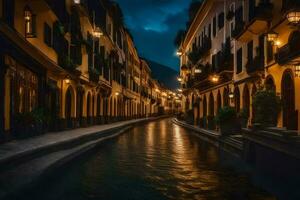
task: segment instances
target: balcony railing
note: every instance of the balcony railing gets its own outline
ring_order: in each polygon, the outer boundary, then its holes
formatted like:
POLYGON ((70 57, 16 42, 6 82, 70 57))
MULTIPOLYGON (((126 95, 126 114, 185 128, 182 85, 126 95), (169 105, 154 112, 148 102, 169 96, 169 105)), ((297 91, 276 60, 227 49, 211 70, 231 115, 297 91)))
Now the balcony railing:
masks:
POLYGON ((276 54, 275 55, 275 59, 278 64, 283 65, 288 63, 297 57, 299 57, 300 55, 300 33, 299 31, 295 31, 290 35, 289 40, 289 42, 284 46, 278 49, 276 54))
POLYGON ((249 59, 246 65, 246 69, 248 74, 251 74, 258 71, 263 71, 264 69, 264 61, 262 57, 258 56, 254 57, 256 58, 250 59, 249 59))
POLYGON ((259 6, 254 7, 254 9, 250 9, 249 14, 249 22, 250 22, 256 19, 265 20, 271 20, 273 13, 273 4, 271 2, 267 1, 266 2, 260 1, 258 5, 259 6))

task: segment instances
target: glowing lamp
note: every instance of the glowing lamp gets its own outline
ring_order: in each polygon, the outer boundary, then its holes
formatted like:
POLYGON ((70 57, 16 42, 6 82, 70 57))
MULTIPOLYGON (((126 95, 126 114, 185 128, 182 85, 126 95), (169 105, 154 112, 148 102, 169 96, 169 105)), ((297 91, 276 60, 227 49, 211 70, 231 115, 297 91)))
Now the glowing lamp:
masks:
POLYGON ((97 27, 95 28, 93 33, 94 37, 100 38, 103 34, 99 27, 97 27))
POLYGON ((229 93, 229 98, 232 99, 234 98, 234 93, 232 92, 229 93))
POLYGON ((176 79, 180 82, 182 82, 183 79, 180 77, 179 77, 176 79))
POLYGON ((179 92, 182 92, 182 89, 178 89, 179 92))
POLYGON ((195 74, 199 74, 203 72, 202 71, 200 68, 196 68, 194 71, 195 74))
POLYGON ((65 83, 67 84, 71 84, 69 83, 71 82, 69 78, 67 78, 66 80, 65 78, 65 83))
POLYGON ((79 0, 74 0, 75 5, 76 4, 80 4, 82 2, 79 0))
POLYGON ((213 75, 211 79, 212 81, 212 82, 216 83, 219 82, 219 76, 215 75, 213 75))
POLYGON ((271 42, 275 42, 278 37, 278 33, 274 32, 275 31, 271 31, 267 33, 267 41, 271 42))
POLYGON ((298 10, 292 10, 288 12, 286 16, 287 19, 291 24, 298 25, 300 21, 300 11, 298 10))
POLYGON ((115 95, 118 96, 121 94, 119 92, 115 92, 115 95))
POLYGON ((300 76, 300 65, 296 65, 295 68, 295 76, 299 78, 300 76))
POLYGON ((176 54, 178 56, 182 56, 183 53, 181 51, 177 51, 176 54))

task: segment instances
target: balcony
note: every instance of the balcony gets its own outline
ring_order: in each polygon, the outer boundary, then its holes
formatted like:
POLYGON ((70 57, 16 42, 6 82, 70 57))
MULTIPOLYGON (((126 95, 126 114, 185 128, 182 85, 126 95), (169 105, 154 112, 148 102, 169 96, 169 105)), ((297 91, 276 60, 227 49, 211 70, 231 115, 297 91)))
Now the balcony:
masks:
POLYGON ((292 32, 290 36, 289 35, 289 40, 287 44, 277 50, 277 54, 276 52, 275 57, 276 62, 280 65, 290 64, 299 63, 300 61, 300 57, 299 59, 300 53, 300 31, 299 31, 295 30, 297 31, 292 32))
POLYGON ((249 75, 254 73, 256 72, 263 71, 264 69, 264 58, 261 57, 261 56, 257 56, 253 59, 249 59, 246 65, 246 70, 249 75))
POLYGON ((100 72, 95 68, 89 68, 88 73, 89 71, 89 77, 90 81, 97 83, 99 82, 99 80, 100 72))
POLYGON ((250 6, 249 13, 249 19, 247 24, 246 25, 244 30, 240 33, 236 39, 243 42, 247 42, 251 40, 252 39, 254 35, 259 35, 263 33, 267 30, 268 26, 268 22, 272 20, 273 12, 273 4, 269 2, 262 2, 262 1, 257 5, 259 6, 250 6))
POLYGON ((217 59, 217 64, 216 71, 217 73, 221 73, 227 71, 228 71, 232 72, 233 70, 234 56, 231 52, 231 43, 230 38, 227 38, 226 42, 223 44, 222 45, 222 49, 220 53, 218 54, 217 59))

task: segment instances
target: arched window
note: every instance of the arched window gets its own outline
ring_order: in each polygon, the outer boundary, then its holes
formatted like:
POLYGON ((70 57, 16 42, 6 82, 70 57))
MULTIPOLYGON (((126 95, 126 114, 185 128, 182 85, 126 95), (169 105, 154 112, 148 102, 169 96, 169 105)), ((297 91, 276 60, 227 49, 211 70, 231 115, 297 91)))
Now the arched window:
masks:
POLYGON ((267 90, 271 90, 276 91, 276 87, 272 76, 268 76, 266 79, 265 86, 267 90))

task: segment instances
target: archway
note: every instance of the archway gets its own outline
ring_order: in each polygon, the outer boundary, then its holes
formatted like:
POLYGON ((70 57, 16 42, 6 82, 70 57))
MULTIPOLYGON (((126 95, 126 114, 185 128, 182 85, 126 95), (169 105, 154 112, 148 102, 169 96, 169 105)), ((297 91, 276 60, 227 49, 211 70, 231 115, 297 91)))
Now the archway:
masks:
POLYGON ((220 92, 221 91, 218 91, 217 98, 217 111, 218 113, 221 108, 222 106, 222 98, 220 92))
POLYGON ((82 87, 78 87, 77 90, 77 104, 76 108, 77 112, 77 116, 79 120, 80 125, 83 126, 84 126, 84 122, 85 123, 83 119, 83 106, 84 90, 82 87))
POLYGON ((236 112, 240 112, 240 92, 239 87, 235 87, 234 94, 235 106, 236 112))
POLYGON ((283 126, 290 130, 295 130, 298 128, 297 121, 297 114, 295 110, 295 87, 293 78, 291 72, 287 71, 285 72, 284 73, 282 79, 282 87, 281 85, 282 92, 281 90, 282 95, 283 111, 283 126))
POLYGON ((223 95, 223 106, 229 106, 229 93, 228 88, 224 88, 223 95))
MULTIPOLYGON (((253 102, 255 95, 257 91, 257 88, 255 84, 253 84, 251 96, 252 98, 252 102, 253 102)), ((255 121, 255 108, 252 104, 252 123, 256 122, 255 121)))
POLYGON ((248 116, 250 112, 250 94, 248 86, 245 84, 243 92, 243 107, 247 113, 248 116))
POLYGON ((210 93, 209 100, 209 116, 214 116, 214 97, 212 93, 210 93))
POLYGON ((276 91, 276 88, 273 77, 270 75, 266 78, 265 86, 267 90, 271 90, 276 91))
POLYGON ((65 103, 65 117, 67 125, 67 128, 71 128, 73 127, 72 120, 72 106, 74 103, 72 99, 74 98, 72 98, 74 94, 72 90, 71 86, 69 86, 66 92, 65 103))
POLYGON ((91 101, 91 95, 89 92, 87 95, 87 105, 86 109, 87 115, 87 121, 88 125, 91 125, 92 121, 92 116, 91 118, 92 114, 91 101))
POLYGON ((207 115, 207 102, 206 95, 204 95, 203 102, 203 117, 206 117, 207 115))

